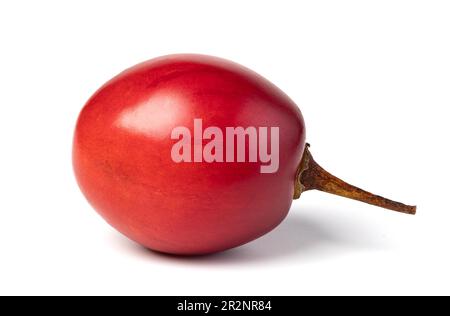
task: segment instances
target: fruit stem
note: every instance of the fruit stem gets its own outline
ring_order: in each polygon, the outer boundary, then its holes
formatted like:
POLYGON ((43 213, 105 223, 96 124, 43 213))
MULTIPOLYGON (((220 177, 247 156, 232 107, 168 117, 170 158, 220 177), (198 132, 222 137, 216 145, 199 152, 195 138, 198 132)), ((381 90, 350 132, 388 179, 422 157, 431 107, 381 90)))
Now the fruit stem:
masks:
POLYGON ((416 206, 411 206, 403 204, 399 202, 393 201, 371 193, 349 184, 336 177, 325 170, 315 162, 309 150, 309 144, 307 144, 305 148, 302 160, 297 171, 295 185, 294 199, 298 199, 300 197, 301 193, 310 190, 318 190, 356 200, 395 211, 408 214, 416 214, 416 206))

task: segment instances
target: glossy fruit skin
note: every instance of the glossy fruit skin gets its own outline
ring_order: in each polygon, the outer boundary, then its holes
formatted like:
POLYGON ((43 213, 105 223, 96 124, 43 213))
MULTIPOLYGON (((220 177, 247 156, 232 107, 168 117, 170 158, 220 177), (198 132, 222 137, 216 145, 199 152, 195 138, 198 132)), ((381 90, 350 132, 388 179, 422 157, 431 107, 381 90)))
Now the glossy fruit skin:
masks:
POLYGON ((79 116, 73 141, 73 165, 79 186, 90 203, 106 221, 127 237, 148 248, 161 252, 184 255, 208 254, 235 247, 260 237, 277 226, 287 215, 293 198, 295 173, 305 146, 305 128, 301 112, 291 99, 273 84, 247 68, 226 60, 202 55, 171 55, 154 59, 130 68, 109 81, 90 98, 79 116), (175 141, 170 138, 172 129, 177 126, 186 126, 192 130, 194 118, 202 118, 204 126, 215 126, 223 128, 230 126, 276 126, 280 128, 280 163, 277 173, 260 174, 260 163, 240 162, 214 163, 174 163, 171 158, 171 148, 175 141))

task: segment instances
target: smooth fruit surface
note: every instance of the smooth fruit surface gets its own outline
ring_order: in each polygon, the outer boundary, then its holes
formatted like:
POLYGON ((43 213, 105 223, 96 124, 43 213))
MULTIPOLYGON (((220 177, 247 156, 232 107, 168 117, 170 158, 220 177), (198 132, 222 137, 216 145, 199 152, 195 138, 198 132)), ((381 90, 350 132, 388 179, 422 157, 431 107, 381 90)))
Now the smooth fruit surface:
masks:
MULTIPOLYGON (((148 61, 127 70, 108 82, 93 95, 82 110, 77 123, 73 146, 73 164, 79 186, 91 204, 104 219, 124 235, 150 249, 175 254, 204 254, 228 249, 250 241, 268 232, 278 225, 287 214, 293 198, 295 174, 305 146, 305 126, 300 110, 282 91, 265 79, 247 68, 219 58, 197 55, 171 55, 148 61), (202 119, 204 127, 215 126, 224 129, 231 126, 279 127, 279 169, 273 173, 260 173, 260 162, 174 162, 171 158, 171 151, 175 141, 171 137, 172 130, 181 125, 193 130, 194 119, 202 119)), ((255 150, 246 144, 246 151, 255 150)))

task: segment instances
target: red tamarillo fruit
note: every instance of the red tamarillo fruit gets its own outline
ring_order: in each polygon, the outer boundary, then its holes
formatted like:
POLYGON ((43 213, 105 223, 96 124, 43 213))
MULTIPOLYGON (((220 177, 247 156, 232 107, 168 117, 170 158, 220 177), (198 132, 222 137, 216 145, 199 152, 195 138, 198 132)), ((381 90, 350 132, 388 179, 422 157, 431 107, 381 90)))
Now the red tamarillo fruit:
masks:
POLYGON ((146 247, 161 252, 186 255, 212 253, 241 245, 262 236, 277 226, 287 215, 293 199, 299 198, 303 192, 314 189, 346 197, 407 214, 415 214, 415 208, 374 195, 348 184, 325 171, 314 161, 305 142, 305 125, 300 110, 292 100, 277 87, 256 73, 240 65, 218 58, 200 55, 172 55, 151 60, 126 70, 108 82, 93 95, 82 110, 77 123, 73 145, 73 165, 80 188, 91 204, 104 219, 124 235, 146 247))

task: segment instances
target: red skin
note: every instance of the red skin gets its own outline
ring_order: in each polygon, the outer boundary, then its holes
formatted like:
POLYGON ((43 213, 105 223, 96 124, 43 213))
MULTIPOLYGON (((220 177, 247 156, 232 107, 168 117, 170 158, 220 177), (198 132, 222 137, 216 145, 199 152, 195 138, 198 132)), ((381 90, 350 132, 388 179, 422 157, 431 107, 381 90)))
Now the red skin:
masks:
POLYGON ((301 112, 291 99, 275 86, 254 72, 237 64, 219 58, 197 55, 173 55, 150 60, 125 71, 107 83, 94 94, 81 112, 76 128, 73 147, 73 163, 79 186, 91 204, 104 219, 124 235, 146 247, 161 252, 187 255, 212 253, 241 245, 262 236, 277 226, 287 215, 293 198, 295 173, 305 146, 305 128, 301 112), (172 129, 177 126, 186 126, 193 132, 193 118, 203 118, 203 126, 231 127, 266 126, 280 128, 280 163, 277 173, 260 174, 260 163, 205 163, 174 163, 171 158, 171 147, 177 141, 170 138, 172 129))

